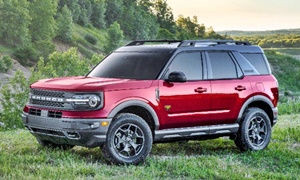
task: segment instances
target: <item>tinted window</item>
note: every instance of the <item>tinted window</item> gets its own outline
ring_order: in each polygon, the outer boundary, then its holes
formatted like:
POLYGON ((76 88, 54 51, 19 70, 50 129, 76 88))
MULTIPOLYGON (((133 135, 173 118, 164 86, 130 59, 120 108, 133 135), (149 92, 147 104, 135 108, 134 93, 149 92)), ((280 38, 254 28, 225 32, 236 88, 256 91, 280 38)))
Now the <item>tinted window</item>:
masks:
POLYGON ((182 52, 184 53, 179 53, 174 59, 168 68, 168 72, 165 76, 165 78, 167 78, 169 73, 176 71, 178 71, 183 72, 186 76, 187 80, 201 80, 202 78, 202 66, 200 52, 182 52))
POLYGON ((138 52, 115 52, 110 55, 105 59, 94 69, 87 76, 93 77, 97 77, 120 78, 129 79, 146 80, 152 80, 156 79, 159 74, 171 55, 170 53, 160 53, 138 52))
POLYGON ((220 79, 235 78, 239 77, 237 75, 237 70, 235 65, 229 54, 226 52, 210 52, 208 53, 211 66, 212 73, 212 78, 215 79, 220 79))
POLYGON ((265 60, 263 54, 244 54, 246 53, 242 54, 255 68, 259 73, 260 74, 269 74, 269 71, 265 60))

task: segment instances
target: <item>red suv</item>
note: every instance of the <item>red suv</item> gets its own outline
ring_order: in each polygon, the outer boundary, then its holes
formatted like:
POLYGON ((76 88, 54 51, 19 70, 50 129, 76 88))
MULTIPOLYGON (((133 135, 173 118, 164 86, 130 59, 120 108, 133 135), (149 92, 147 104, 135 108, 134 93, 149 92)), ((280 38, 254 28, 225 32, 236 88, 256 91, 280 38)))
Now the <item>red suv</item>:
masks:
POLYGON ((245 42, 200 40, 170 41, 151 40, 153 41, 134 41, 118 49, 109 55, 85 76, 77 77, 67 77, 41 80, 31 85, 31 90, 28 103, 25 107, 22 116, 24 124, 41 145, 69 149, 76 145, 88 147, 101 147, 106 160, 116 164, 137 164, 144 161, 151 151, 152 143, 157 142, 188 140, 201 140, 229 136, 242 151, 249 150, 261 150, 266 148, 270 142, 272 127, 277 122, 278 82, 271 73, 269 64, 261 48, 245 42))

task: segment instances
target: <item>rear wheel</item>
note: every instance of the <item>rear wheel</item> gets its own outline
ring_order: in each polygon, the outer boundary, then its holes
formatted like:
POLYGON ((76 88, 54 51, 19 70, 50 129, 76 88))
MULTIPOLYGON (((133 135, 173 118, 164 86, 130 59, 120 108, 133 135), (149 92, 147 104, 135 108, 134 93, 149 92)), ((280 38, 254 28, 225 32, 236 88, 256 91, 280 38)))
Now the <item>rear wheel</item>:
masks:
POLYGON ((262 109, 258 108, 249 108, 245 113, 240 123, 240 127, 236 137, 235 139, 235 143, 239 149, 243 151, 250 150, 256 151, 259 150, 265 149, 268 145, 270 141, 272 132, 270 119, 269 118, 267 114, 262 109))
POLYGON ((106 141, 101 148, 105 158, 110 162, 116 164, 137 164, 142 163, 149 154, 151 150, 152 146, 152 142, 153 140, 151 131, 149 125, 140 117, 136 115, 128 113, 122 113, 116 117, 109 128, 106 141))
POLYGON ((61 144, 56 144, 49 141, 42 140, 37 138, 38 143, 43 147, 52 148, 50 149, 55 149, 68 150, 73 148, 74 146, 75 145, 61 144))

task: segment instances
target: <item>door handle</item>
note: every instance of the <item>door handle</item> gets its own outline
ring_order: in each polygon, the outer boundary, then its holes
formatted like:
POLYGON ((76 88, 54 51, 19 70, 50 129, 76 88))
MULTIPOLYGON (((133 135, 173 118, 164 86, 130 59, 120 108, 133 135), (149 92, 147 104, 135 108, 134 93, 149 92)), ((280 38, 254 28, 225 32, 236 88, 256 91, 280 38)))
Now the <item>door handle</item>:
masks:
POLYGON ((235 87, 235 90, 240 91, 246 90, 246 87, 244 86, 238 85, 240 86, 235 87))
POLYGON ((199 88, 197 88, 193 91, 200 93, 206 92, 207 90, 207 88, 197 87, 199 88))

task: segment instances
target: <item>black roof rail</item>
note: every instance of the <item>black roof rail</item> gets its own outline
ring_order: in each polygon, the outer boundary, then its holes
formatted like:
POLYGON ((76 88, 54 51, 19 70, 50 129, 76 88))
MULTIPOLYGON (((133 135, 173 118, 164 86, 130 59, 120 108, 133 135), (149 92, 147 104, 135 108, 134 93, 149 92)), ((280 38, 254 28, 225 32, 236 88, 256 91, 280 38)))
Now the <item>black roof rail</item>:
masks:
POLYGON ((228 45, 232 44, 239 45, 252 45, 252 44, 246 41, 241 41, 225 40, 185 40, 181 42, 178 47, 191 46, 202 46, 200 45, 205 46, 209 46, 222 45, 220 44, 224 45, 228 45))
POLYGON ((169 40, 165 39, 167 40, 136 40, 129 43, 124 46, 129 46, 142 45, 146 43, 169 43, 167 44, 182 42, 181 40, 169 40))

